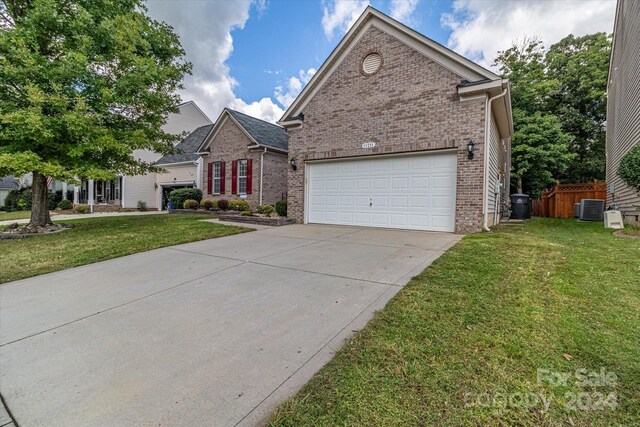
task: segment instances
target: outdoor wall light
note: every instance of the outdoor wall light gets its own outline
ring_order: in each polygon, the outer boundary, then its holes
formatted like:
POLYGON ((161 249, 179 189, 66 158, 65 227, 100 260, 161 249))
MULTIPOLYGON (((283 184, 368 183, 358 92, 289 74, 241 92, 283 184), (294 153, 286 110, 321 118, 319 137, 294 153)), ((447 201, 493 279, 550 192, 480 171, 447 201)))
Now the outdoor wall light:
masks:
POLYGON ((295 158, 291 158, 290 163, 293 170, 296 171, 297 169, 297 162, 295 158))
POLYGON ((473 159, 474 155, 473 153, 475 144, 474 144, 473 140, 470 139, 467 145, 467 149, 468 157, 469 160, 473 159))

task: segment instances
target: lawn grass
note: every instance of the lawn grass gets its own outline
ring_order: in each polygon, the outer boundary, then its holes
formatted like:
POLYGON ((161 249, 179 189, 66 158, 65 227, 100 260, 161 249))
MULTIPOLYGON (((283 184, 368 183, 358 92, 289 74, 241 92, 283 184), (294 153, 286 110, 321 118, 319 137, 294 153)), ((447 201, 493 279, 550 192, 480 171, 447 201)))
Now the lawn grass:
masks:
POLYGON ((25 219, 29 219, 31 216, 31 212, 29 211, 15 211, 13 212, 0 212, 0 221, 11 220, 25 219))
POLYGON ((535 426, 640 425, 640 240, 616 238, 599 223, 582 223, 572 220, 534 219, 522 225, 506 225, 493 232, 469 235, 408 284, 372 321, 340 350, 333 359, 301 391, 279 408, 271 420, 272 426, 326 426, 341 425, 382 426, 445 426, 526 425, 535 426), (582 368, 590 372, 614 372, 618 379, 604 387, 580 386, 574 372, 582 368), (565 384, 553 384, 545 378, 538 383, 538 368, 571 375, 565 384), (595 409, 601 397, 615 396, 618 406, 595 409), (530 408, 520 403, 519 397, 529 398, 530 408), (547 411, 537 396, 551 402, 547 411), (575 396, 577 409, 566 408, 575 396))
POLYGON ((0 283, 12 281, 86 264, 176 244, 236 234, 248 230, 243 228, 200 221, 202 215, 143 215, 141 216, 124 216, 82 219, 63 222, 67 224, 73 224, 74 228, 61 233, 16 240, 0 240, 0 283))

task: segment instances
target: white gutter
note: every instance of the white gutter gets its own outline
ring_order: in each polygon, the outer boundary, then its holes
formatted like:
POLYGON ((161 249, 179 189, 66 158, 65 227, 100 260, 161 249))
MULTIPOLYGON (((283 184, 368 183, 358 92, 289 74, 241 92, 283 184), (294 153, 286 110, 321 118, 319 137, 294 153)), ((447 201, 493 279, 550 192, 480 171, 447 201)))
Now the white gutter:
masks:
POLYGON ((260 179, 259 200, 259 205, 262 206, 263 204, 263 181, 264 161, 264 155, 267 151, 267 147, 264 147, 264 151, 261 153, 260 158, 260 179))
POLYGON ((491 142, 489 139, 489 130, 491 115, 491 106, 493 101, 498 98, 505 96, 509 88, 505 88, 502 93, 488 99, 487 104, 485 122, 485 136, 484 159, 483 196, 483 229, 486 231, 490 231, 488 224, 488 208, 487 204, 488 200, 487 198, 488 180, 488 170, 489 146, 491 142))

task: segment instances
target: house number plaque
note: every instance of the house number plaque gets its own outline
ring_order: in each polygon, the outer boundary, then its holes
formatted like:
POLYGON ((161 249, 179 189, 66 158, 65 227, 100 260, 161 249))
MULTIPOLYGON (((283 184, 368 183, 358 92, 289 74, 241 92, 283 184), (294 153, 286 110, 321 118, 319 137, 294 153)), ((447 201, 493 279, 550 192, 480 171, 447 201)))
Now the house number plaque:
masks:
POLYGON ((375 142, 367 142, 362 144, 362 148, 365 149, 374 148, 376 144, 375 142))

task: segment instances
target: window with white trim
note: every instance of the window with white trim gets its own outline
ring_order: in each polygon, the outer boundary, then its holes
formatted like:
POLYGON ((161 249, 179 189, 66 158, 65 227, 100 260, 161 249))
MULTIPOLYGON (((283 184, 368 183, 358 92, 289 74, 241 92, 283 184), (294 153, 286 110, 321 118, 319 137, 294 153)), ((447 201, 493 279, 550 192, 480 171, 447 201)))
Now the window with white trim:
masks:
POLYGON ((247 190, 247 160, 245 159, 243 160, 238 160, 237 166, 238 168, 237 182, 238 186, 238 194, 246 194, 247 190))
POLYGON ((221 162, 214 162, 213 165, 213 193, 216 194, 220 194, 221 190, 221 162))

